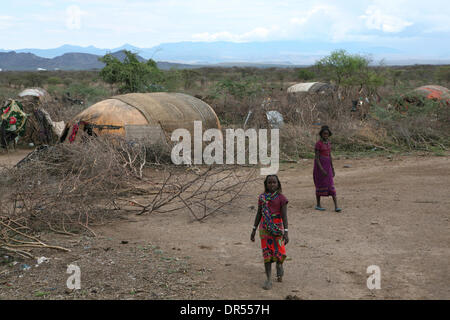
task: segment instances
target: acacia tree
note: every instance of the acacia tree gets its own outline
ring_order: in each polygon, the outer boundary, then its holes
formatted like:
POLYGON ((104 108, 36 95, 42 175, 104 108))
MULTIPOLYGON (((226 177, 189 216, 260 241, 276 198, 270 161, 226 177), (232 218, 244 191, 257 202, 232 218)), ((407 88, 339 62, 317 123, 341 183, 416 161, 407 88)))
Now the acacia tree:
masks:
POLYGON ((163 74, 158 68, 155 61, 151 59, 145 62, 140 62, 137 57, 137 55, 129 51, 124 51, 125 55, 123 62, 110 54, 98 59, 106 65, 100 72, 100 77, 106 82, 112 85, 115 84, 119 85, 119 93, 144 92, 163 91, 164 89, 160 84, 163 78, 163 74))
POLYGON ((361 91, 364 87, 370 92, 375 92, 377 87, 383 84, 384 80, 382 76, 370 69, 369 65, 371 61, 369 58, 356 54, 350 54, 343 50, 336 50, 329 55, 317 61, 315 65, 317 69, 329 79, 335 82, 337 89, 340 87, 346 87, 359 86, 361 91))

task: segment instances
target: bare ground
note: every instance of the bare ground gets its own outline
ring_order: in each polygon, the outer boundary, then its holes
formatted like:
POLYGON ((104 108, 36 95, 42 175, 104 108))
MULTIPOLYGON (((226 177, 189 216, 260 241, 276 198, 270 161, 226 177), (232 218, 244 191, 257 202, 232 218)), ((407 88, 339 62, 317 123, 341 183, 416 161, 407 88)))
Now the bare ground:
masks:
MULTIPOLYGON (((259 240, 254 243, 249 240, 258 195, 263 187, 250 190, 225 214, 221 213, 207 219, 204 223, 194 222, 188 211, 140 216, 130 214, 117 221, 94 228, 98 237, 84 236, 72 237, 50 234, 43 235, 43 239, 71 249, 70 253, 51 251, 34 251, 35 255, 49 257, 50 261, 37 266, 35 261, 0 257, 0 299, 282 299, 289 295, 302 299, 450 299, 450 213, 450 157, 409 156, 388 158, 345 159, 335 160, 336 176, 335 180, 341 213, 334 213, 331 199, 324 199, 322 205, 328 209, 324 212, 314 211, 315 198, 312 177, 312 159, 296 164, 283 164, 279 173, 284 193, 290 201, 288 207, 290 242, 287 246, 288 259, 285 264, 284 283, 275 282, 271 291, 263 290, 264 272, 259 240), (69 291, 66 286, 68 264, 77 264, 81 270, 81 290, 69 291), (381 268, 381 290, 369 290, 366 285, 368 275, 366 271, 371 264, 381 268), (31 265, 29 270, 22 270, 23 264, 31 265)), ((15 155, 0 155, 0 165, 9 165, 21 159, 27 152, 15 155)))

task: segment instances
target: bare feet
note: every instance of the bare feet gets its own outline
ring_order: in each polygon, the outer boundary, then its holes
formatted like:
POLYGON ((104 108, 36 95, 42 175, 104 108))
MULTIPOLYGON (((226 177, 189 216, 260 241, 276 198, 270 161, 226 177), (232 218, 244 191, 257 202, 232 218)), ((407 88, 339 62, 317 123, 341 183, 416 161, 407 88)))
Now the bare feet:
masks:
POLYGON ((266 280, 263 286, 263 289, 268 290, 270 290, 272 287, 272 281, 268 280, 266 280))
POLYGON ((282 264, 278 264, 276 265, 277 273, 277 280, 278 282, 282 282, 282 277, 283 279, 284 272, 282 264))

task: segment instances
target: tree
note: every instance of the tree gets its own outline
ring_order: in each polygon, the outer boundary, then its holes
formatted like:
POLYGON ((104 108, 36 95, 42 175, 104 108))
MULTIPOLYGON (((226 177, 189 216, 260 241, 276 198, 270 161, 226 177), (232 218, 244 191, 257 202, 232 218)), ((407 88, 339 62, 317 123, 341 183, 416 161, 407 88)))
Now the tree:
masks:
POLYGON ((256 78, 247 78, 249 79, 238 81, 233 81, 229 79, 225 79, 220 81, 216 84, 216 93, 221 94, 230 95, 239 100, 241 100, 246 97, 253 96, 258 93, 262 90, 261 86, 256 78))
POLYGON ((370 95, 376 92, 377 88, 384 83, 384 77, 373 70, 369 66, 371 61, 369 58, 356 54, 350 54, 343 50, 336 50, 329 55, 316 62, 315 66, 320 72, 324 73, 326 77, 335 82, 337 90, 340 87, 349 88, 355 86, 359 86, 359 91, 366 89, 370 95))
POLYGON ((300 81, 301 80, 305 80, 305 81, 313 79, 315 76, 314 72, 311 71, 307 69, 300 69, 297 74, 300 81))
POLYGON ((25 85, 31 87, 41 87, 44 81, 47 77, 43 74, 39 72, 30 72, 26 74, 25 79, 25 85))
POLYGON ((446 84, 450 83, 450 66, 442 66, 436 71, 435 76, 436 80, 440 83, 442 83, 446 84))
POLYGON ((183 69, 182 71, 181 69, 181 76, 183 80, 185 89, 189 89, 193 87, 195 83, 196 78, 200 75, 200 73, 194 70, 187 69, 183 69))
POLYGON ((154 60, 150 59, 146 62, 141 62, 137 59, 137 55, 129 51, 124 51, 125 55, 123 62, 110 54, 98 59, 106 65, 100 72, 100 77, 106 82, 110 84, 119 84, 119 92, 123 93, 140 92, 164 91, 164 88, 159 84, 162 82, 163 74, 158 68, 154 60))
POLYGON ((403 71, 401 70, 395 70, 391 72, 394 87, 398 86, 397 85, 398 80, 400 79, 403 73, 403 71))

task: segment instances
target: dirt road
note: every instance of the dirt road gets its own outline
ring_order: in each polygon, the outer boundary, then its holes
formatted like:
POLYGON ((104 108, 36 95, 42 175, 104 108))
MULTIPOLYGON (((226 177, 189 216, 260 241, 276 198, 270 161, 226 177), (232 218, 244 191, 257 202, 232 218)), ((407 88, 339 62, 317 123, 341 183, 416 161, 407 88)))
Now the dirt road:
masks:
POLYGON ((262 177, 259 189, 248 190, 230 212, 209 218, 203 223, 193 222, 189 211, 143 216, 130 215, 126 219, 95 228, 98 238, 60 239, 64 243, 72 243, 73 253, 55 253, 55 258, 47 267, 35 268, 28 274, 19 271, 0 274, 0 298, 37 298, 36 291, 43 287, 53 287, 55 294, 48 291, 42 298, 80 298, 183 299, 188 298, 211 299, 282 299, 289 295, 294 295, 301 299, 450 299, 450 197, 450 157, 413 157, 406 157, 335 160, 336 176, 335 181, 341 213, 334 212, 331 198, 321 202, 328 211, 320 212, 314 210, 315 199, 312 178, 312 159, 298 164, 283 164, 279 172, 284 194, 289 198, 288 208, 290 239, 283 283, 274 282, 272 290, 263 290, 264 270, 259 241, 251 242, 249 238, 256 211, 257 196, 262 190, 262 177), (64 292, 66 275, 64 267, 71 261, 77 261, 84 273, 85 296, 64 292), (381 271, 381 290, 367 289, 367 266, 378 265, 381 271), (166 275, 160 282, 139 280, 170 268, 162 268, 168 264, 186 265, 185 271, 166 275), (161 293, 161 283, 166 283, 165 291, 161 293), (104 290, 105 284, 117 291, 104 290), (189 276, 189 285, 182 281, 189 276), (164 253, 169 258, 160 258, 164 253), (112 268, 109 260, 115 261, 112 268), (62 273, 54 277, 56 271, 62 273))
POLYGON ((315 204, 311 161, 298 165, 284 165, 279 174, 285 194, 290 201, 288 206, 290 242, 287 246, 289 259, 285 265, 285 278, 283 283, 274 283, 273 290, 267 291, 260 289, 264 279, 262 259, 258 240, 254 244, 248 240, 256 211, 249 208, 256 205, 258 190, 248 193, 248 201, 241 201, 234 211, 210 219, 204 223, 192 223, 188 212, 169 215, 156 215, 140 218, 136 222, 120 223, 100 229, 105 235, 136 240, 147 240, 166 248, 177 247, 192 256, 192 261, 202 267, 211 271, 210 283, 214 289, 210 293, 210 298, 243 299, 278 299, 290 294, 305 299, 359 299, 363 298, 416 299, 450 298, 450 232, 449 228, 450 208, 449 188, 450 176, 450 157, 424 158, 414 157, 394 159, 342 160, 335 161, 337 175, 335 179, 340 205, 344 210, 339 214, 334 212, 331 199, 322 202, 329 210, 322 212, 312 210, 315 204), (381 271, 381 290, 368 290, 366 283, 369 276, 366 271, 369 265, 378 265, 381 271), (348 164, 352 168, 342 168, 348 164))

